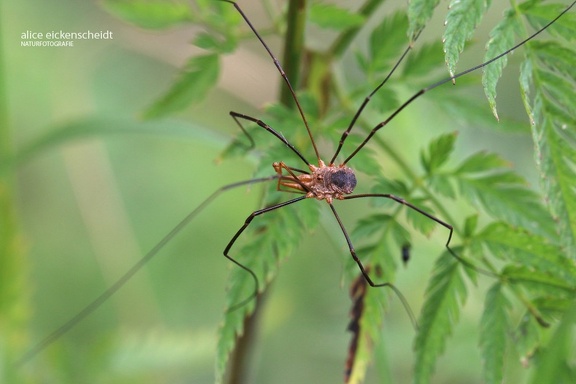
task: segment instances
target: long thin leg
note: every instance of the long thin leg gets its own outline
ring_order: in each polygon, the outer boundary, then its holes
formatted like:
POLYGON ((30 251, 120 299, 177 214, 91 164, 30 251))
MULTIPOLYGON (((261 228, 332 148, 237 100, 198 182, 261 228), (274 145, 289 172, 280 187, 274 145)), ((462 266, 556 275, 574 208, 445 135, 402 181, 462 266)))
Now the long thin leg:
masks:
POLYGON ((253 150, 251 149, 255 148, 255 143, 252 137, 248 131, 247 131, 237 118, 240 116, 236 116, 240 114, 235 113, 237 112, 230 111, 230 114, 236 123, 243 133, 248 139, 250 144, 246 146, 248 150, 253 150))
POLYGON ((420 90, 417 92, 405 102, 385 120, 376 125, 370 132, 364 141, 344 160, 343 164, 347 163, 366 145, 376 132, 385 126, 399 113, 416 99, 425 93, 455 79, 482 68, 507 55, 534 38, 545 30, 571 9, 576 3, 574 0, 566 9, 540 29, 511 48, 489 60, 476 66, 447 78, 420 90))
POLYGON ((396 70, 412 48, 414 43, 420 35, 421 31, 416 34, 414 38, 410 43, 394 66, 389 72, 382 82, 365 98, 362 104, 361 104, 347 128, 343 133, 340 140, 337 148, 335 152, 330 161, 330 164, 333 164, 336 158, 340 152, 345 141, 349 135, 357 120, 371 99, 385 84, 390 78, 396 70))
POLYGON ((495 273, 479 268, 461 257, 454 252, 450 246, 450 244, 453 234, 453 226, 445 222, 401 198, 391 194, 359 194, 347 196, 344 198, 347 200, 359 198, 374 197, 380 197, 390 199, 407 207, 421 214, 448 229, 449 233, 445 246, 451 255, 467 267, 468 267, 478 272, 491 277, 498 278, 499 276, 495 273))
POLYGON ((248 115, 243 114, 232 111, 230 111, 230 114, 245 133, 247 134, 246 130, 243 127, 238 119, 242 119, 250 121, 256 124, 272 134, 288 147, 301 159, 308 165, 310 165, 310 163, 285 137, 276 131, 271 127, 267 124, 261 120, 248 115))
POLYGON ((320 156, 314 139, 310 128, 302 108, 299 102, 295 92, 287 76, 278 59, 274 55, 242 10, 239 5, 232 1, 228 0, 221 0, 229 3, 233 5, 244 20, 253 32, 267 52, 282 77, 290 92, 305 126, 315 152, 318 162, 320 162, 320 156))
POLYGON ((22 365, 31 359, 73 328, 83 320, 95 311, 115 293, 120 289, 139 271, 159 253, 161 249, 175 237, 179 233, 206 207, 223 192, 242 186, 274 180, 278 178, 278 174, 272 176, 259 178, 242 181, 226 185, 216 190, 182 220, 167 234, 143 257, 126 272, 112 285, 103 292, 67 322, 55 330, 34 346, 15 363, 16 366, 22 365))
POLYGON ((342 231, 348 245, 349 250, 352 257, 358 266, 364 278, 368 283, 372 287, 388 287, 392 289, 397 296, 401 301, 404 307, 407 312, 412 323, 415 328, 418 328, 417 323, 414 315, 406 299, 399 289, 389 282, 380 283, 376 284, 370 277, 366 269, 358 257, 355 250, 349 235, 333 204, 329 202, 329 205, 342 231))
POLYGON ((255 287, 254 292, 247 298, 229 308, 228 311, 233 311, 243 306, 256 297, 259 291, 259 282, 255 273, 248 267, 239 262, 229 255, 229 252, 239 237, 250 224, 254 218, 258 216, 292 204, 300 201, 306 198, 306 196, 301 196, 288 201, 287 201, 268 207, 255 211, 248 216, 243 225, 235 234, 228 243, 223 253, 226 258, 250 274, 254 281, 255 287))

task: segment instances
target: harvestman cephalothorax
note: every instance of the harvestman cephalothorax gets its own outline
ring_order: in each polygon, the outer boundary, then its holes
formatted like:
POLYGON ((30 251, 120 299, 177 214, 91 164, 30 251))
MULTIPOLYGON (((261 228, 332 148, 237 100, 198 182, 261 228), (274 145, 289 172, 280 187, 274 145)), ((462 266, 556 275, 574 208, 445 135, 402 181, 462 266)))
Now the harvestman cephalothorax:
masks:
POLYGON ((346 241, 350 253, 367 283, 373 287, 390 287, 399 293, 391 283, 374 281, 357 255, 351 239, 334 205, 339 200, 348 200, 366 198, 381 198, 390 200, 403 205, 435 222, 449 231, 445 246, 452 256, 471 268, 488 275, 495 275, 491 272, 479 269, 455 253, 450 246, 453 233, 452 225, 416 206, 400 197, 391 194, 373 193, 353 194, 357 181, 354 170, 349 164, 353 164, 354 158, 379 130, 384 127, 411 103, 425 93, 452 81, 471 72, 478 70, 503 57, 535 37, 570 10, 574 3, 534 34, 492 59, 420 90, 413 95, 384 120, 375 125, 360 144, 340 162, 335 162, 362 112, 371 100, 373 95, 378 92, 413 47, 408 46, 395 66, 384 80, 365 98, 350 122, 344 129, 336 150, 326 162, 322 159, 314 139, 313 130, 309 125, 296 93, 277 58, 271 51, 242 10, 235 2, 224 0, 235 7, 267 52, 283 79, 291 94, 308 135, 315 154, 315 162, 309 161, 287 138, 260 119, 237 112, 230 112, 231 116, 245 133, 241 121, 246 121, 257 125, 275 137, 289 148, 304 165, 301 169, 281 160, 272 164, 275 174, 271 176, 232 183, 218 189, 187 216, 148 253, 113 285, 74 317, 39 343, 22 358, 21 363, 26 361, 40 352, 89 315, 99 307, 149 261, 179 232, 219 195, 228 190, 255 183, 276 182, 278 190, 301 195, 288 200, 253 212, 246 218, 245 222, 232 237, 226 246, 223 253, 226 258, 251 275, 255 285, 254 294, 228 310, 233 310, 244 305, 259 293, 259 281, 257 275, 250 269, 235 259, 230 253, 237 240, 257 217, 308 199, 324 200, 328 205, 346 241))

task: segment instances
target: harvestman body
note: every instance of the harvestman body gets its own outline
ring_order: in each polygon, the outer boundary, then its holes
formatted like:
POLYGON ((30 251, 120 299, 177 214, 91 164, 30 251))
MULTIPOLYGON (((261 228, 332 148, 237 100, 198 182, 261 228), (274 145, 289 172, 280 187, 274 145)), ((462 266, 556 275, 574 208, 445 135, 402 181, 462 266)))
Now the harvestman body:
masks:
POLYGON ((330 205, 333 201, 333 199, 344 200, 346 195, 351 194, 356 186, 357 182, 354 171, 345 165, 335 166, 331 164, 327 166, 321 159, 318 166, 310 165, 311 174, 303 174, 296 176, 291 168, 282 162, 273 163, 273 166, 279 176, 278 181, 278 189, 280 190, 282 186, 300 191, 305 192, 307 198, 315 198, 318 200, 326 200, 330 205), (284 168, 289 174, 289 176, 282 175, 284 168))
MULTIPOLYGON (((223 253, 226 258, 250 274, 255 282, 255 290, 251 296, 228 309, 234 310, 244 305, 258 294, 259 288, 258 279, 255 273, 229 255, 230 249, 255 217, 306 199, 326 200, 345 237, 350 253, 369 285, 373 287, 387 286, 394 290, 406 306, 403 296, 399 292, 390 282, 375 284, 357 256, 349 235, 333 205, 334 200, 347 200, 361 198, 386 198, 406 206, 449 230, 449 234, 445 246, 451 255, 467 266, 487 275, 495 276, 493 272, 481 270, 459 256, 449 247, 453 232, 452 226, 399 197, 389 194, 370 193, 352 195, 357 183, 354 170, 347 166, 348 162, 367 144, 377 131, 384 127, 399 113, 416 99, 428 91, 469 73, 477 70, 501 58, 541 33, 573 7, 576 1, 569 5, 565 10, 535 33, 510 49, 488 61, 422 89, 417 92, 399 107, 385 120, 375 125, 365 138, 340 165, 335 165, 335 160, 358 118, 375 93, 384 85, 413 46, 408 46, 388 75, 365 99, 342 135, 336 151, 327 165, 321 159, 306 118, 290 82, 280 64, 239 6, 232 1, 222 0, 233 5, 259 40, 276 66, 290 92, 307 131, 319 165, 312 164, 283 136, 261 120, 236 112, 229 113, 245 134, 246 132, 239 120, 245 120, 256 124, 273 135, 288 147, 307 165, 309 172, 288 166, 283 162, 272 163, 276 175, 238 182, 226 185, 218 189, 189 214, 150 251, 117 281, 75 316, 52 333, 26 353, 16 364, 24 363, 35 356, 97 309, 151 259, 210 203, 222 192, 245 185, 277 180, 277 190, 302 194, 302 196, 258 210, 249 215, 244 224, 229 241, 223 253)), ((408 258, 409 246, 403 246, 403 257, 408 258)), ((248 136, 253 145, 252 138, 248 136)))

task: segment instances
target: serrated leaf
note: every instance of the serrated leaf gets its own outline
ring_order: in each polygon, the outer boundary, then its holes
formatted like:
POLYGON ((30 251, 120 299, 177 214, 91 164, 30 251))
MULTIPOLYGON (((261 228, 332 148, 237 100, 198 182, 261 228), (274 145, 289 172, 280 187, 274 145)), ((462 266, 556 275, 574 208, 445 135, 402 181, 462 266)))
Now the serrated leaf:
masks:
MULTIPOLYGON (((306 157, 310 159, 314 157, 312 146, 304 124, 299 114, 293 110, 281 104, 274 103, 266 107, 266 122, 293 145, 306 157)), ((308 93, 299 94, 299 99, 308 121, 309 125, 315 134, 321 128, 321 124, 317 119, 319 112, 317 101, 308 93)), ((279 140, 267 132, 266 137, 261 135, 264 145, 257 145, 261 150, 267 152, 267 156, 274 159, 266 166, 270 166, 272 162, 281 160, 289 162, 289 159, 295 158, 295 155, 286 151, 280 152, 267 148, 272 144, 276 149, 279 140), (285 152, 287 157, 278 157, 285 152)), ((313 136, 318 139, 317 135, 313 136)))
POLYGON ((556 329, 552 337, 549 341, 539 357, 531 382, 535 384, 542 383, 568 383, 573 381, 574 377, 574 368, 571 366, 573 358, 573 343, 575 335, 574 330, 574 326, 576 323, 576 304, 573 303, 571 307, 564 315, 562 320, 556 329))
MULTIPOLYGON (((572 79, 568 79, 560 75, 548 71, 538 70, 537 75, 539 79, 544 85, 544 91, 548 92, 550 98, 554 99, 555 105, 551 106, 551 113, 560 117, 566 117, 569 121, 571 116, 576 116, 576 107, 572 104, 574 100, 573 85, 576 85, 576 82, 570 80, 576 80, 576 78, 572 79)), ((567 127, 564 127, 568 139, 576 139, 576 135, 570 130, 566 130, 567 127)))
POLYGON ((528 311, 526 311, 519 322, 517 329, 514 330, 513 336, 515 341, 514 346, 524 365, 527 365, 530 360, 536 352, 539 346, 542 332, 542 328, 528 311))
POLYGON ((194 13, 195 16, 202 20, 204 24, 208 25, 222 32, 231 31, 237 26, 243 23, 243 19, 232 4, 226 1, 202 0, 195 0, 194 3, 196 6, 197 12, 194 13))
POLYGON ((554 41, 539 41, 538 40, 530 42, 530 50, 536 54, 537 60, 543 64, 543 67, 547 68, 554 73, 557 73, 564 78, 567 82, 571 82, 575 78, 573 65, 576 60, 576 50, 569 46, 564 45, 554 41))
POLYGON ((394 220, 392 216, 388 214, 375 214, 364 218, 360 219, 357 224, 352 233, 353 236, 364 237, 371 236, 375 234, 385 230, 385 226, 394 220))
MULTIPOLYGON (((382 173, 382 169, 380 165, 376 159, 376 155, 374 151, 370 148, 364 147, 355 157, 354 161, 354 165, 355 169, 368 175, 377 176, 382 173)), ((353 148, 358 146, 362 141, 364 137, 356 135, 349 135, 348 138, 348 144, 353 148)))
POLYGON ((203 49, 210 50, 214 49, 218 46, 220 42, 212 35, 208 33, 199 33, 194 40, 193 44, 198 47, 203 49))
POLYGON ((404 33, 407 27, 407 18, 404 13, 398 12, 390 17, 384 19, 372 32, 369 40, 370 58, 369 67, 372 72, 388 71, 392 68, 392 64, 404 49, 407 45, 404 33))
POLYGON ((310 6, 309 15, 309 21, 323 28, 338 30, 343 30, 363 24, 364 18, 362 15, 354 13, 345 9, 332 4, 319 3, 315 3, 310 6))
POLYGON ((551 321, 555 322, 568 310, 574 303, 574 296, 573 291, 568 294, 563 295, 563 297, 557 296, 553 297, 549 295, 544 295, 536 298, 532 300, 536 307, 542 312, 546 312, 549 316, 548 316, 551 321))
MULTIPOLYGON (((372 100, 370 107, 375 109, 379 115, 383 115, 389 112, 395 110, 399 106, 400 102, 397 92, 391 87, 382 87, 377 93, 373 95, 372 100)), ((362 92, 363 97, 374 89, 373 85, 368 88, 367 92, 362 92)))
MULTIPOLYGON (((301 238, 304 230, 318 221, 318 219, 314 219, 309 222, 302 222, 298 214, 299 209, 307 209, 317 213, 318 204, 313 200, 308 200, 308 206, 302 202, 298 202, 305 205, 298 208, 285 206, 256 217, 251 225, 252 233, 258 234, 238 252, 234 247, 230 251, 231 257, 254 272, 259 279, 259 292, 263 292, 266 287, 272 280, 277 272, 279 262, 290 255, 291 251, 301 238)), ((219 331, 216 362, 217 382, 221 382, 225 371, 229 355, 234 348, 238 336, 242 334, 245 321, 255 308, 254 300, 235 310, 225 312, 224 319, 219 331)), ((240 303, 251 295, 254 283, 251 275, 239 267, 232 264, 225 307, 229 308, 240 303)))
MULTIPOLYGON (((421 213, 407 207, 405 208, 406 216, 407 220, 411 223, 414 228, 428 237, 431 233, 439 224, 429 218, 421 213)), ((426 206, 424 199, 411 199, 410 203, 414 205, 420 209, 430 214, 434 213, 430 208, 426 206)))
POLYGON ((185 22, 193 20, 193 16, 188 2, 182 1, 172 1, 168 2, 164 1, 130 0, 106 0, 101 3, 105 9, 112 14, 128 22, 143 28, 154 29, 163 29, 185 22))
POLYGON ((434 10, 438 4, 439 4, 440 0, 413 0, 408 3, 408 13, 409 25, 408 36, 412 42, 415 38, 421 31, 427 23, 432 16, 434 10))
POLYGON ((507 312, 510 307, 510 303, 504 295, 502 291, 502 285, 496 282, 487 293, 485 301, 484 310, 480 324, 480 346, 484 365, 483 374, 486 383, 503 383, 504 359, 507 347, 509 323, 509 320, 507 312))
POLYGON ((455 198, 456 194, 455 189, 452 184, 450 178, 444 175, 440 174, 433 174, 426 178, 428 184, 433 191, 440 194, 450 198, 455 198))
POLYGON ((452 133, 444 134, 433 140, 429 143, 427 152, 421 151, 421 164, 428 174, 432 174, 444 164, 445 164, 454 149, 454 145, 457 135, 456 131, 452 133))
POLYGON ((183 109, 192 104, 203 100, 208 92, 212 89, 216 82, 220 71, 219 56, 215 54, 209 54, 207 55, 194 57, 190 59, 179 78, 165 94, 147 110, 144 114, 146 118, 155 118, 165 116, 169 114, 183 109))
POLYGON ((562 278, 547 271, 542 271, 535 269, 531 266, 523 266, 509 265, 502 272, 502 276, 513 282, 516 287, 522 287, 533 296, 546 296, 548 300, 553 297, 558 298, 562 296, 572 296, 576 290, 576 286, 562 278))
POLYGON ((491 2, 490 0, 453 0, 450 4, 448 13, 446 17, 446 29, 443 37, 446 62, 449 69, 450 74, 454 75, 456 71, 455 67, 460 55, 464 48, 466 41, 471 38, 476 27, 478 25, 491 2))
POLYGON ((384 177, 380 177, 377 182, 372 189, 372 193, 391 194, 395 195, 399 197, 405 197, 409 195, 410 191, 408 187, 402 180, 394 179, 388 179, 384 177))
MULTIPOLYGON (((457 181, 461 195, 475 206, 480 207, 493 217, 511 224, 526 228, 533 232, 553 238, 555 235, 550 217, 541 204, 537 194, 525 186, 525 182, 521 177, 510 171, 499 171, 501 172, 470 174, 462 174, 458 176, 457 181)), ((468 167, 480 165, 475 160, 476 164, 468 162, 463 166, 468 167)), ((494 157, 488 157, 489 160, 494 160, 494 157)))
POLYGON ((478 215, 476 214, 466 218, 464 225, 464 227, 463 234, 464 238, 468 238, 474 236, 478 223, 478 215))
POLYGON ((447 337, 451 335, 452 329, 459 319, 460 308, 465 302, 467 295, 466 287, 460 270, 461 265, 449 252, 444 252, 435 264, 433 275, 428 284, 424 306, 418 322, 419 326, 414 347, 416 354, 414 383, 428 383, 432 375, 436 361, 444 350, 447 337))
MULTIPOLYGON (((501 54, 512 47, 514 42, 514 32, 517 27, 517 20, 513 18, 510 12, 507 12, 505 17, 490 33, 490 39, 486 46, 485 62, 501 54)), ((496 106, 496 86, 508 61, 507 55, 484 67, 482 82, 486 96, 489 102, 490 107, 496 119, 499 119, 496 106)))
POLYGON ((504 260, 508 260, 535 270, 546 272, 569 283, 573 286, 576 286, 576 266, 572 260, 567 258, 558 246, 549 243, 546 239, 529 232, 500 223, 495 223, 488 226, 480 233, 476 236, 476 241, 482 242, 494 255, 504 260))
POLYGON ((470 156, 463 161, 456 170, 456 173, 462 174, 487 172, 497 168, 503 167, 509 165, 506 161, 497 154, 483 151, 482 152, 478 152, 470 156))
POLYGON ((443 55, 442 52, 442 44, 439 40, 435 42, 424 44, 414 52, 408 56, 405 62, 402 74, 402 77, 409 79, 413 83, 415 77, 424 76, 429 76, 431 69, 435 68, 442 60, 443 55))
MULTIPOLYGON (((533 2, 524 2, 520 7, 530 23, 533 27, 539 29, 543 27, 555 18, 559 16, 562 12, 567 11, 567 7, 562 4, 541 4, 533 2)), ((567 12, 548 28, 547 32, 555 36, 570 40, 574 40, 576 35, 576 14, 573 12, 567 12)), ((573 3, 570 7, 574 5, 573 3)))
POLYGON ((563 58, 574 53, 563 53, 558 61, 549 58, 550 50, 539 51, 543 44, 534 44, 535 53, 532 57, 538 57, 540 51, 544 59, 539 62, 528 60, 522 66, 521 77, 522 97, 527 111, 533 123, 531 127, 536 150, 537 162, 541 175, 542 186, 545 192, 549 209, 555 219, 557 229, 563 246, 569 256, 576 259, 576 191, 573 187, 573 181, 576 177, 576 136, 569 127, 576 127, 576 118, 574 110, 575 99, 574 93, 566 92, 566 87, 575 87, 576 79, 573 71, 566 72, 566 63, 563 58), (564 77, 561 85, 552 73, 562 73, 564 77), (533 85, 534 97, 530 99, 531 81, 533 85))
POLYGON ((398 247, 402 246, 403 244, 410 243, 410 233, 399 224, 394 217, 388 214, 374 214, 358 221, 358 222, 352 233, 356 237, 366 237, 375 235, 379 235, 382 237, 387 234, 390 234, 392 239, 394 239, 398 247))

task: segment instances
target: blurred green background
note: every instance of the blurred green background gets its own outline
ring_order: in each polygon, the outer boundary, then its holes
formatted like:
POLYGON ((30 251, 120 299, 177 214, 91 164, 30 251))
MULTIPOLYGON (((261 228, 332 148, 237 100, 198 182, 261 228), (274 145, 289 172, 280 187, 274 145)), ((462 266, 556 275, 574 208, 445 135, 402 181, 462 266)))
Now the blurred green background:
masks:
MULTIPOLYGON (((95 2, 10 0, 2 2, 2 38, 9 127, 14 153, 56 132, 92 132, 64 144, 37 151, 16 168, 14 201, 23 249, 18 261, 26 279, 19 298, 29 309, 24 335, 15 354, 21 353, 76 314, 149 250, 189 212, 221 185, 249 178, 253 169, 250 160, 216 163, 217 156, 238 129, 227 113, 232 110, 258 116, 261 104, 275 100, 279 78, 272 63, 255 41, 226 59, 219 87, 202 103, 174 118, 143 123, 138 116, 170 85, 186 58, 200 51, 189 44, 197 29, 188 26, 154 33, 124 24, 104 12, 95 2), (76 41, 74 47, 20 47, 20 34, 26 31, 87 31, 112 30, 115 39, 76 41)), ((248 214, 257 208, 258 187, 237 189, 222 196, 207 209, 104 306, 18 370, 16 376, 24 382, 49 383, 212 383, 217 330, 223 308, 228 264, 220 253, 248 214)), ((327 214, 322 218, 325 225, 304 239, 289 262, 284 264, 268 298, 252 366, 255 383, 341 383, 350 335, 346 332, 350 302, 347 289, 340 284, 345 257, 349 257, 337 226, 327 214)), ((484 148, 500 151, 517 166, 533 161, 528 137, 464 126, 434 111, 434 95, 411 107, 413 112, 402 115, 396 129, 381 133, 416 165, 422 144, 442 132, 459 130, 458 152, 461 157, 484 148)), ((413 361, 411 347, 414 331, 402 306, 394 299, 385 317, 382 347, 375 352, 378 363, 372 364, 367 383, 379 383, 388 376, 392 382, 409 382, 413 361)), ((481 359, 476 348, 482 296, 473 288, 461 323, 437 369, 436 383, 479 382, 481 359)), ((416 235, 411 264, 400 272, 397 284, 414 310, 418 314, 433 259, 443 247, 446 234, 438 229, 430 240, 416 235)), ((245 1, 241 4, 257 27, 266 27, 268 21, 260 5, 245 1)), ((360 203, 340 210, 349 227, 368 205, 360 203)), ((442 13, 425 32, 424 40, 439 38, 442 28, 442 13)), ((461 68, 481 60, 483 39, 466 58, 461 68)), ((515 108, 521 106, 517 96, 500 108, 515 116, 522 116, 515 108)), ((268 40, 275 52, 280 52, 280 39, 268 40)), ((529 167, 520 169, 531 181, 536 180, 529 167)), ((310 42, 317 45, 323 35, 311 35, 310 42)), ((497 19, 502 11, 494 8, 488 16, 497 19)), ((383 12, 403 6, 391 2, 383 12)), ((495 23, 487 19, 485 32, 495 23)), ((500 101, 507 98, 504 84, 500 101)))

